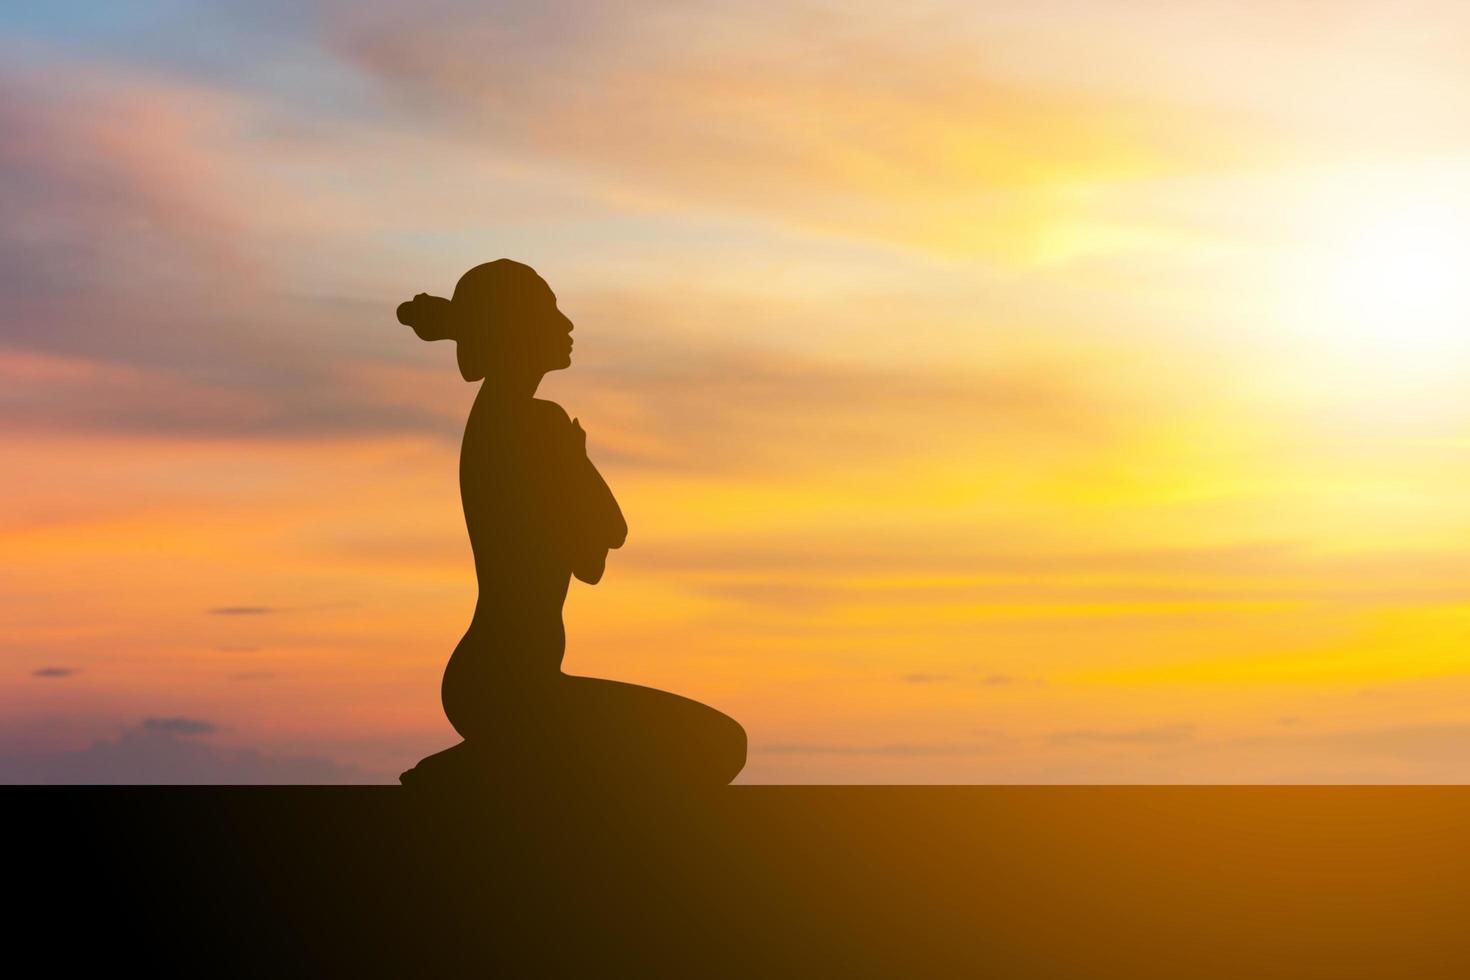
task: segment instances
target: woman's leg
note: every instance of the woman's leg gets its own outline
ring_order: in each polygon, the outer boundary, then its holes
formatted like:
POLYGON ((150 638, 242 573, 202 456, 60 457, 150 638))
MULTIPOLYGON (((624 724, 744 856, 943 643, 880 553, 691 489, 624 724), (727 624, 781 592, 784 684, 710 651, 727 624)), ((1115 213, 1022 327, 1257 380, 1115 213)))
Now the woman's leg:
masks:
POLYGON ((577 769, 579 758, 592 778, 606 778, 620 782, 689 787, 713 787, 726 785, 742 770, 746 757, 746 734, 741 726, 726 715, 697 701, 648 687, 597 678, 563 675, 557 712, 559 727, 567 738, 564 764, 577 769))
POLYGON ((630 789, 709 788, 726 785, 738 775, 746 760, 746 734, 740 725, 726 715, 697 701, 653 688, 603 679, 553 673, 530 678, 512 677, 488 667, 495 661, 463 641, 447 669, 443 691, 446 714, 466 741, 426 759, 400 778, 404 784, 495 782, 630 789))

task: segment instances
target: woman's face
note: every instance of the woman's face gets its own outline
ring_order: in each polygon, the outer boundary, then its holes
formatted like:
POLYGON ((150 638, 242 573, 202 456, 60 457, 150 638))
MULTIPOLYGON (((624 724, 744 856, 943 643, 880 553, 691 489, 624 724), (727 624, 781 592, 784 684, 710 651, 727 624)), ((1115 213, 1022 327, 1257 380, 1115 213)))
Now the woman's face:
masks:
MULTIPOLYGON (((555 295, 544 282, 538 280, 499 290, 485 299, 483 305, 467 307, 461 314, 483 322, 466 324, 459 332, 459 341, 465 364, 484 366, 480 374, 497 374, 509 377, 540 376, 549 371, 567 368, 571 363, 573 323, 557 306, 555 295)), ((477 373, 472 370, 467 378, 477 373)))
POLYGON ((549 287, 542 286, 541 292, 518 319, 524 345, 525 364, 542 372, 570 367, 573 341, 570 335, 574 324, 557 306, 556 297, 549 287))

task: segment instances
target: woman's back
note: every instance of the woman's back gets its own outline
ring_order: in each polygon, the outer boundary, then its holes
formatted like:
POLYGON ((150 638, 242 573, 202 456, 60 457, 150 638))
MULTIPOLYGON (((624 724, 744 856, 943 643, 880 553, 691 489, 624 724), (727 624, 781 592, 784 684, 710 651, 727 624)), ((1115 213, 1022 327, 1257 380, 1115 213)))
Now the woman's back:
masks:
POLYGON ((559 484, 567 478, 565 460, 566 424, 555 424, 566 415, 556 404, 533 398, 511 403, 496 399, 484 388, 470 413, 461 447, 460 472, 461 501, 482 584, 556 568, 558 555, 547 545, 556 537, 558 524, 557 504, 565 495, 559 484))
POLYGON ((556 544, 559 521, 556 509, 561 466, 556 447, 558 416, 565 417, 559 406, 535 399, 509 401, 495 398, 493 390, 483 387, 467 422, 460 459, 461 499, 475 563, 479 594, 468 637, 480 657, 495 658, 497 668, 559 669, 564 643, 561 613, 571 573, 556 544))

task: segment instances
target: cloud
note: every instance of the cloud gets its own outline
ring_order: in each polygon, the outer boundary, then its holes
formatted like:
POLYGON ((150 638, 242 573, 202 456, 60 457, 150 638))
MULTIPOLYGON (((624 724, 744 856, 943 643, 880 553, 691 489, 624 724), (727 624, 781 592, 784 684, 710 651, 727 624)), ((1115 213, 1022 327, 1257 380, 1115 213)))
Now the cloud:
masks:
MULTIPOLYGON (((261 360, 289 357, 291 344, 272 352, 269 341, 259 340, 262 356, 253 367, 241 364, 236 353, 202 351, 192 366, 136 365, 107 360, 151 355, 108 350, 117 336, 156 328, 122 304, 110 313, 78 313, 75 319, 98 323, 84 356, 4 348, 0 339, 0 406, 4 406, 6 431, 48 434, 77 433, 123 437, 247 439, 264 438, 311 439, 413 433, 444 436, 450 427, 436 407, 433 391, 418 404, 402 405, 379 399, 371 392, 355 388, 327 358, 306 356, 293 365, 271 365, 261 360)), ((216 340, 234 334, 232 327, 218 324, 208 329, 216 340)), ((53 346, 68 343, 59 334, 43 342, 53 346)))
POLYGON ((782 755, 907 756, 938 756, 967 755, 994 751, 998 740, 972 743, 888 743, 864 745, 860 744, 825 743, 775 743, 753 746, 751 750, 754 754, 782 755))
POLYGON ((870 8, 858 16, 808 4, 763 9, 630 3, 589 14, 586 6, 557 3, 531 13, 521 4, 489 11, 467 4, 443 4, 433 14, 337 4, 325 18, 327 49, 374 79, 405 119, 458 130, 502 152, 567 168, 626 197, 667 206, 717 207, 796 227, 955 251, 1011 255, 1042 250, 1053 227, 1075 219, 1078 186, 1221 169, 1248 156, 1258 131, 1243 112, 1210 114, 1158 94, 1169 87, 1105 92, 1092 80, 1046 84, 989 70, 1001 59, 973 57, 978 48, 1004 49, 1011 41, 994 23, 960 40, 979 20, 956 11, 944 27, 870 8))
POLYGON ((214 724, 206 721, 181 717, 169 718, 146 718, 142 723, 142 728, 147 731, 177 735, 200 735, 216 733, 217 728, 214 724))
POLYGON ((1296 735, 1273 735, 1239 740, 1240 744, 1268 748, 1272 746, 1326 750, 1336 755, 1362 759, 1375 757, 1395 760, 1416 765, 1435 765, 1444 767, 1450 778, 1460 780, 1470 753, 1470 724, 1447 723, 1439 724, 1401 725, 1296 735))
MULTIPOLYGON (((789 480, 839 467, 896 466, 911 458, 942 456, 973 460, 1026 443, 1032 453, 1049 449, 1093 453, 1113 441, 1117 432, 1105 408, 1111 401, 1082 378, 1063 371, 921 365, 893 366, 779 350, 758 340, 740 340, 741 326, 715 323, 702 339, 657 334, 656 329, 614 319, 597 325, 604 352, 592 363, 579 362, 566 377, 549 378, 544 397, 554 397, 589 423, 589 454, 603 468, 708 475, 765 473, 789 480)), ((425 372, 409 400, 429 404, 443 376, 425 372)), ((364 385, 378 386, 379 378, 364 376, 364 385)))
MULTIPOLYGON (((906 683, 913 684, 930 684, 954 682, 959 679, 953 674, 925 673, 911 673, 902 676, 901 680, 906 683)), ((978 682, 981 686, 1012 686, 1029 683, 1034 684, 1042 682, 1036 681, 1028 681, 1022 678, 1004 674, 990 674, 981 678, 978 682)))
POLYGON ((1320 552, 1303 542, 1271 541, 1218 546, 1104 550, 1026 550, 1027 540, 1004 525, 969 526, 962 533, 934 531, 921 525, 898 532, 883 528, 865 529, 862 534, 822 535, 796 530, 783 534, 703 535, 645 543, 618 560, 642 571, 689 574, 691 588, 703 595, 773 608, 818 611, 837 606, 860 607, 941 604, 974 608, 1031 606, 1042 617, 1050 605, 1069 616, 1087 616, 1087 608, 1109 606, 1141 616, 1197 612, 1263 609, 1273 606, 1374 607, 1456 605, 1470 599, 1470 588, 1454 578, 1463 571, 1464 553, 1454 550, 1389 549, 1351 552, 1320 552))
POLYGON ((78 671, 74 668, 52 666, 50 667, 44 667, 33 671, 32 676, 40 678, 61 678, 75 675, 78 671))
MULTIPOLYGON (((9 218, 0 236, 0 280, 15 312, 0 327, 0 405, 8 430, 193 438, 313 438, 413 433, 454 440, 462 424, 465 390, 430 346, 407 342, 383 294, 398 270, 303 286, 302 256, 340 255, 338 267, 393 262, 382 249, 353 259, 354 216, 379 206, 408 215, 421 177, 403 176, 389 189, 327 187, 338 202, 323 216, 318 179, 331 182, 363 152, 383 153, 385 119, 332 130, 312 142, 282 134, 294 125, 315 131, 278 93, 244 92, 186 75, 68 61, 65 84, 53 84, 55 65, 22 64, 0 75, 0 120, 10 137, 0 156, 0 208, 9 218)), ((687 285, 661 301, 683 309, 651 330, 637 327, 649 304, 595 302, 607 356, 580 366, 567 388, 599 417, 594 449, 607 465, 693 472, 782 471, 919 452, 939 442, 963 452, 962 433, 1032 432, 1078 444, 1099 440, 1102 413, 1086 386, 1048 371, 926 369, 914 371, 806 356, 761 346, 674 339, 689 309, 726 309, 701 334, 738 338, 752 317, 791 316, 792 295, 749 284, 757 310, 687 285)), ((363 17, 345 8, 327 20, 333 39, 375 64, 414 63, 415 33, 392 30, 395 13, 363 17)), ((429 31, 450 30, 459 22, 494 50, 523 48, 514 31, 531 30, 545 43, 601 44, 599 38, 544 25, 536 14, 485 19, 469 10, 443 10, 429 31)), ((606 16, 630 41, 641 37, 625 12, 606 16)), ((666 291, 655 275, 641 294, 650 302, 666 291)))
POLYGON ((1046 739, 1052 745, 1064 745, 1080 743, 1123 744, 1177 744, 1193 740, 1195 725, 1187 723, 1174 724, 1143 728, 1118 730, 1075 730, 1052 733, 1046 739))
MULTIPOLYGON (((787 580, 710 582, 694 586, 702 594, 762 606, 817 610, 835 607, 953 605, 976 609, 991 607, 1021 613, 1020 607, 1039 607, 1025 611, 1045 613, 1048 605, 1061 612, 1106 614, 1126 612, 1131 605, 1140 613, 1168 612, 1171 606, 1185 612, 1208 604, 1231 605, 1334 600, 1342 594, 1330 589, 1261 586, 1248 588, 1226 585, 1117 584, 1113 583, 1076 584, 1021 580, 970 585, 838 582, 815 586, 787 580)), ((1463 598, 1463 589, 1431 588, 1401 595, 1427 601, 1463 598)), ((1366 589, 1356 594, 1372 599, 1388 599, 1381 590, 1366 589)))
MULTIPOLYGON (((235 265, 228 234, 220 234, 230 220, 196 194, 199 180, 212 169, 203 155, 210 141, 200 138, 219 115, 178 87, 108 77, 80 64, 65 84, 48 84, 12 64, 0 74, 0 122, 10 135, 0 152, 0 208, 10 219, 0 240, 0 271, 10 302, 27 315, 47 299, 60 307, 79 297, 79 287, 197 287, 189 281, 208 272, 213 285, 235 265)), ((6 318, 6 336, 42 334, 50 324, 25 315, 6 318)))
MULTIPOLYGON (((650 542, 625 559, 651 569, 687 572, 731 571, 745 573, 788 570, 809 572, 886 571, 896 575, 970 571, 984 576, 1042 577, 1056 573, 1169 577, 1182 574, 1264 574, 1337 565, 1337 559, 1315 561, 1303 543, 1288 541, 1230 544, 1213 547, 1171 547, 1104 550, 1025 550, 1024 541, 1001 524, 974 526, 975 542, 956 541, 952 530, 904 529, 902 533, 878 528, 859 538, 830 539, 799 530, 780 535, 746 533, 724 537, 705 536, 695 540, 650 542)), ((1464 558, 1448 550, 1433 565, 1438 568, 1464 558)), ((1416 552, 1401 563, 1416 568, 1422 555, 1416 552)), ((1348 556, 1348 569, 1360 567, 1348 556)))
POLYGON ((324 298, 291 286, 286 242, 308 249, 302 235, 341 236, 343 228, 326 223, 292 231, 277 226, 278 215, 300 215, 311 189, 274 178, 262 156, 287 152, 260 132, 272 110, 222 90, 64 59, 60 65, 13 65, 0 72, 0 125, 8 134, 0 153, 0 291, 6 295, 9 313, 0 324, 0 402, 8 431, 92 432, 183 437, 311 437, 435 431, 443 417, 427 403, 395 405, 352 383, 350 365, 392 355, 407 363, 428 357, 418 344, 404 344, 390 305, 324 298))
POLYGON ((99 740, 80 750, 0 754, 0 784, 112 784, 137 785, 230 784, 295 784, 358 783, 375 781, 356 766, 341 764, 325 757, 276 755, 249 748, 212 745, 205 737, 217 730, 213 723, 187 718, 150 718, 113 738, 99 740))
MULTIPOLYGON (((290 612, 310 612, 353 607, 357 603, 350 601, 334 601, 306 605, 285 607, 260 605, 244 605, 213 607, 206 610, 206 614, 225 616, 259 616, 290 612)), ((258 649, 254 647, 223 646, 218 649, 238 651, 258 649)))

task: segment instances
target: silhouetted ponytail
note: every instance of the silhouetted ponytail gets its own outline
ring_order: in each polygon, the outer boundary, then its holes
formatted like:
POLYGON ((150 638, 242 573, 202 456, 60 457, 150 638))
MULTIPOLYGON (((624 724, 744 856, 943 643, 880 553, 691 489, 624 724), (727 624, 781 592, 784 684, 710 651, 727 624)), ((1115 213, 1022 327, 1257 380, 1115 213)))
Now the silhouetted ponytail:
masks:
POLYGON ((450 300, 421 292, 411 300, 400 304, 397 308, 397 317, 400 323, 411 327, 419 338, 426 341, 434 341, 446 339, 456 339, 455 321, 450 300))
POLYGON ((423 293, 397 307, 397 319, 426 341, 452 339, 456 341, 456 357, 461 375, 467 383, 482 380, 489 371, 497 350, 495 333, 506 320, 513 321, 524 315, 536 315, 550 303, 554 309, 555 298, 546 282, 528 265, 503 258, 470 268, 457 282, 452 300, 423 293))

